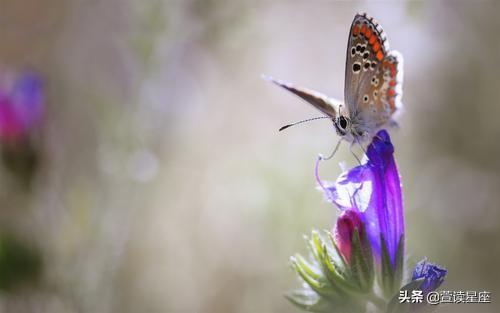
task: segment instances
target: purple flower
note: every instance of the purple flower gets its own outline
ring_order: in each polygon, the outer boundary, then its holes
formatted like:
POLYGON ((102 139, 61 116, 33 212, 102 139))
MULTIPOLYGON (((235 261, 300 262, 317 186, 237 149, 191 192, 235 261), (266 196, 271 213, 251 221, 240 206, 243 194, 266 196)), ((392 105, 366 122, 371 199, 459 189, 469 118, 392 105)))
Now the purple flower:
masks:
POLYGON ((338 206, 341 212, 333 228, 333 247, 328 245, 320 234, 314 231, 309 242, 311 256, 309 261, 300 255, 292 257, 292 266, 305 283, 303 288, 291 293, 288 297, 293 303, 308 311, 365 311, 367 301, 382 312, 405 312, 419 309, 412 304, 398 302, 400 291, 412 291, 420 288, 425 294, 439 287, 447 273, 445 269, 424 260, 417 265, 413 273, 413 282, 403 281, 404 257, 404 215, 400 179, 394 157, 394 149, 387 131, 381 129, 367 148, 366 159, 362 164, 342 173, 335 183, 326 183, 319 178, 318 171, 321 158, 316 162, 315 173, 317 182, 328 200, 338 206))
POLYGON ((355 231, 358 231, 360 238, 364 238, 365 233, 364 224, 363 218, 359 212, 355 210, 348 209, 348 210, 343 211, 337 220, 333 233, 336 244, 344 258, 349 262, 351 257, 351 253, 353 242, 353 236, 355 231))
POLYGON ((428 262, 425 258, 416 265, 412 275, 412 280, 422 279, 423 277, 424 280, 420 288, 425 295, 432 291, 436 290, 442 283, 447 273, 447 270, 435 264, 428 262))
POLYGON ((26 72, 19 75, 13 82, 6 78, 0 82, 0 139, 5 143, 19 142, 26 138, 32 130, 39 126, 43 115, 44 107, 44 97, 41 79, 34 73, 30 72, 26 72))
POLYGON ((332 185, 320 180, 318 174, 318 161, 316 165, 316 177, 328 200, 337 205, 342 211, 353 210, 359 213, 365 222, 366 232, 376 260, 380 262, 383 256, 383 250, 387 252, 391 266, 395 269, 398 257, 403 255, 402 247, 404 234, 404 220, 401 185, 397 167, 393 155, 394 149, 387 131, 381 129, 368 147, 366 161, 361 165, 344 172, 332 185))

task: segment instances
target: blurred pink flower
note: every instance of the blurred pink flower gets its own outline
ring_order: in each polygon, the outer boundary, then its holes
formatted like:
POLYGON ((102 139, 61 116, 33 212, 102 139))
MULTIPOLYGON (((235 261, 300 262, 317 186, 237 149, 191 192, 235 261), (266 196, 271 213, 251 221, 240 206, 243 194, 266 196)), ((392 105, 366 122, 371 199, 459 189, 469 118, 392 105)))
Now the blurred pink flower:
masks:
POLYGON ((22 73, 10 84, 5 80, 0 81, 0 140, 4 143, 16 143, 25 140, 31 133, 35 129, 39 126, 43 116, 45 103, 42 82, 39 76, 31 71, 22 73))

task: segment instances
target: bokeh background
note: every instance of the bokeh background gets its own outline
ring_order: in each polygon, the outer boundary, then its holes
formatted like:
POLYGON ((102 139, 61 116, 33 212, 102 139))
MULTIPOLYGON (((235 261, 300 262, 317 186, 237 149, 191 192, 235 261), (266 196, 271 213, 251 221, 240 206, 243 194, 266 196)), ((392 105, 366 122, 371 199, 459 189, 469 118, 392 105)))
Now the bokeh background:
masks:
MULTIPOLYGON (((331 229, 337 210, 324 201, 314 182, 313 167, 317 153, 329 153, 337 139, 330 121, 317 121, 278 134, 277 129, 285 123, 319 115, 313 108, 261 79, 261 74, 273 75, 342 99, 347 32, 355 12, 365 11, 376 18, 386 30, 391 47, 405 55, 404 110, 399 129, 391 132, 404 185, 408 251, 411 265, 424 256, 448 268, 449 274, 443 289, 491 291, 493 305, 441 305, 441 312, 497 312, 500 293, 500 103, 500 21, 497 1, 383 1, 361 2, 340 1, 122 0, 0 1, 0 67, 9 70, 35 69, 43 77, 46 95, 45 120, 37 135, 38 168, 28 189, 3 164, 0 168, 0 245, 12 257, 0 259, 0 312, 298 312, 282 295, 299 284, 287 261, 290 255, 306 251, 302 236, 314 228, 331 229)), ((321 168, 323 179, 335 179, 340 172, 339 162, 355 164, 345 145, 334 159, 321 168)))

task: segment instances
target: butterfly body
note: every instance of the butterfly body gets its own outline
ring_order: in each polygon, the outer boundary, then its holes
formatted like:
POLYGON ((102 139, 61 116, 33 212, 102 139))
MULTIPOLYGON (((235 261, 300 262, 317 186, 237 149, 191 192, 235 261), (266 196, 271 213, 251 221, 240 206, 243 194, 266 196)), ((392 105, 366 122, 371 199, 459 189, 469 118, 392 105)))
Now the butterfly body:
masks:
POLYGON ((302 98, 331 118, 337 133, 344 140, 352 143, 356 142, 360 143, 371 139, 379 129, 394 124, 394 116, 402 106, 400 99, 402 94, 402 56, 396 51, 390 51, 383 31, 379 24, 365 14, 357 14, 354 18, 350 29, 347 49, 345 79, 344 102, 339 101, 312 90, 294 86, 288 83, 270 78, 273 82, 302 98))

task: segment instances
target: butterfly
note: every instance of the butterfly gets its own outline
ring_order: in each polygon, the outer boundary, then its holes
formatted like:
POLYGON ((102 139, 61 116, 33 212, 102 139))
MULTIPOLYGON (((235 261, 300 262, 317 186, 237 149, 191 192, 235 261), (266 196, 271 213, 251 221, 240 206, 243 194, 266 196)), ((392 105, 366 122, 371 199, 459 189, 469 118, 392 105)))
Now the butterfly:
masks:
MULTIPOLYGON (((402 93, 403 59, 400 53, 389 50, 389 46, 383 30, 379 24, 372 18, 363 13, 355 16, 351 25, 348 39, 345 74, 344 103, 316 91, 295 86, 286 82, 272 78, 267 78, 277 85, 293 93, 309 103, 326 115, 320 118, 331 118, 337 134, 344 140, 352 143, 361 143, 371 139, 379 129, 392 125, 397 125, 394 118, 396 113, 402 109, 401 97, 402 93)), ((281 130, 295 124, 290 124, 281 128, 281 130)))

